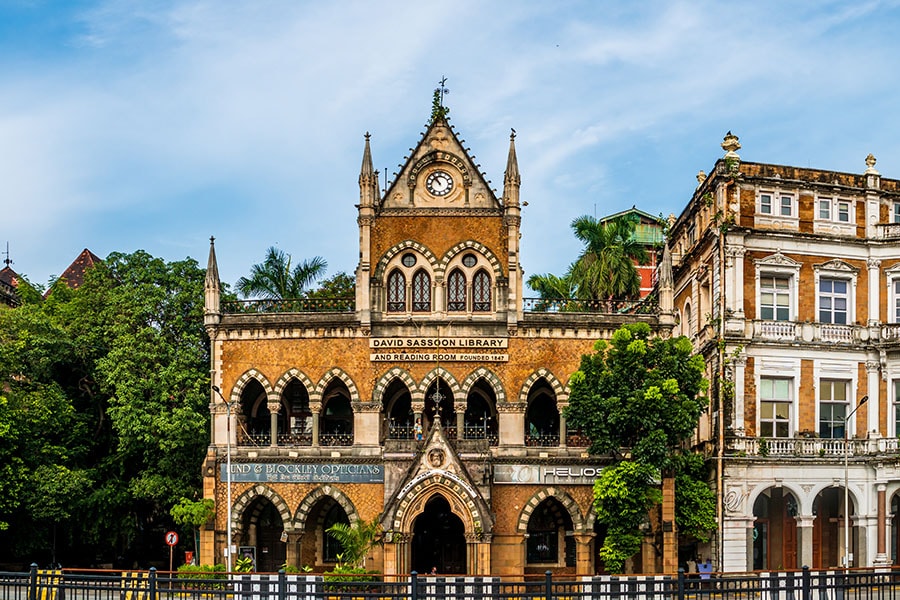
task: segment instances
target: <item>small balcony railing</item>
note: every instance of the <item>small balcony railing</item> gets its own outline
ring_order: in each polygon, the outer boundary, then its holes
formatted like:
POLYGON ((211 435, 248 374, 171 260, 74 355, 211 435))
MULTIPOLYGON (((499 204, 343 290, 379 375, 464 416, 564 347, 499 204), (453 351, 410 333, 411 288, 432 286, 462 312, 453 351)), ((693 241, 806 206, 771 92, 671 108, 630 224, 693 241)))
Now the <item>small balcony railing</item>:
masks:
POLYGON ((543 313, 590 313, 613 314, 656 314, 658 310, 658 299, 649 296, 640 300, 607 300, 585 299, 557 299, 523 298, 523 308, 524 312, 543 313))
POLYGON ((849 457, 880 454, 900 454, 900 442, 899 438, 854 439, 850 440, 821 438, 767 438, 735 437, 728 440, 728 449, 730 454, 740 456, 783 457, 788 456, 799 457, 838 458, 849 457))
POLYGON ((900 223, 881 223, 877 224, 876 235, 882 239, 900 239, 900 223))
POLYGON ((413 425, 401 425, 390 423, 388 430, 388 439, 399 440, 410 440, 414 439, 415 429, 413 425))
POLYGON ((753 322, 755 339, 775 341, 788 341, 821 342, 843 344, 855 344, 861 342, 861 331, 868 329, 855 325, 785 321, 757 320, 753 322))
POLYGON ((532 434, 526 433, 525 438, 525 445, 531 447, 555 447, 559 446, 560 438, 558 434, 532 434))
POLYGON ((499 441, 497 433, 489 428, 486 429, 485 426, 473 425, 471 426, 465 426, 463 430, 463 438, 466 440, 487 440, 490 446, 497 446, 499 441))
POLYGON ((252 431, 250 432, 244 431, 238 434, 237 441, 237 446, 244 446, 265 447, 270 445, 271 441, 271 433, 267 431, 252 431))
POLYGON ((353 433, 320 433, 319 438, 319 446, 353 446, 353 433))
POLYGON ((303 432, 301 433, 282 433, 277 436, 278 446, 312 446, 312 432, 303 432))
POLYGON ((335 297, 333 298, 267 299, 223 301, 221 304, 223 313, 230 314, 253 313, 308 313, 353 312, 355 308, 355 297, 335 297))

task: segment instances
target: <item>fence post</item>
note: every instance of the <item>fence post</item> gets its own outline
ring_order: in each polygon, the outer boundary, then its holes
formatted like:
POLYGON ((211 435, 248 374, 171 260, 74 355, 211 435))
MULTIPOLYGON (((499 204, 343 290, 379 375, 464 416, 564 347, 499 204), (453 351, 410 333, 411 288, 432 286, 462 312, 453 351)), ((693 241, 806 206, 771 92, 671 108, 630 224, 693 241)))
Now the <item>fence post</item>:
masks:
POLYGON ((280 569, 278 572, 278 600, 286 600, 287 592, 287 586, 286 573, 285 569, 280 569))
POLYGON ((679 600, 684 600, 685 594, 685 572, 683 568, 679 568, 677 574, 677 596, 679 600))
POLYGON ((38 566, 35 562, 30 565, 29 584, 29 589, 28 596, 29 600, 37 600, 37 572, 38 566))
POLYGON ((802 568, 802 600, 811 600, 811 576, 809 567, 805 564, 802 568))
POLYGON ((157 600, 157 570, 154 566, 149 569, 148 580, 148 596, 149 600, 157 600))
POLYGON ((545 600, 552 600, 552 573, 549 569, 545 573, 545 600))
POLYGON ((418 573, 415 571, 411 571, 411 600, 418 600, 418 573))

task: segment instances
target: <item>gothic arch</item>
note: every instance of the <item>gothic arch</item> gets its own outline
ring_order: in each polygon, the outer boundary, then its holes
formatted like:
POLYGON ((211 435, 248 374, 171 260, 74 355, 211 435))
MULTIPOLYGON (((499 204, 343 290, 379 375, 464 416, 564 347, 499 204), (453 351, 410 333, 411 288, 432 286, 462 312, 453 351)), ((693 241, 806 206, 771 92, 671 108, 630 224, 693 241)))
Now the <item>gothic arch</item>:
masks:
POLYGON ((471 373, 464 381, 461 386, 461 390, 463 397, 467 397, 471 388, 479 379, 485 379, 492 387, 496 396, 496 400, 497 404, 506 402, 506 397, 504 388, 499 378, 490 370, 484 367, 480 367, 471 373))
POLYGON ((239 402, 242 393, 247 384, 252 380, 256 380, 263 388, 267 397, 271 397, 273 389, 267 378, 255 368, 251 368, 239 377, 232 388, 229 402, 239 402))
POLYGON ((232 531, 241 531, 241 522, 245 512, 254 500, 260 497, 268 499, 276 509, 280 515, 286 530, 293 530, 293 524, 289 507, 282 497, 274 491, 263 484, 259 484, 245 491, 234 501, 232 509, 232 531))
POLYGON ((460 401, 465 398, 462 393, 461 386, 451 373, 447 371, 442 367, 436 367, 427 374, 419 384, 418 393, 413 395, 414 400, 418 397, 419 400, 423 399, 430 385, 439 377, 449 386, 453 394, 453 402, 460 401))
POLYGON ((284 373, 275 384, 273 391, 276 396, 280 398, 287 384, 293 379, 297 379, 306 389, 308 394, 312 394, 315 389, 315 385, 308 376, 298 369, 292 368, 284 373))
POLYGON ((546 380, 553 390, 557 403, 567 402, 568 398, 568 388, 564 388, 560 381, 547 369, 542 367, 531 374, 524 383, 520 391, 519 402, 525 404, 528 400, 528 395, 536 382, 542 378, 546 380))
POLYGON ((406 240, 394 245, 385 252, 379 260, 371 278, 379 281, 383 279, 386 269, 392 258, 393 258, 405 250, 412 249, 420 253, 428 262, 432 273, 436 273, 438 268, 438 262, 437 258, 431 250, 423 244, 412 240, 406 240))
POLYGON ((351 377, 342 369, 338 367, 334 367, 324 374, 317 384, 313 393, 310 394, 310 400, 321 401, 322 395, 330 382, 336 378, 340 379, 346 386, 350 394, 350 402, 361 402, 357 388, 351 377))
POLYGON ((489 248, 474 240, 469 240, 459 243, 447 251, 441 259, 439 265, 435 267, 435 275, 436 279, 443 279, 445 270, 452 259, 457 255, 467 250, 472 250, 482 255, 490 264, 493 270, 495 279, 504 275, 501 261, 498 258, 489 248))
POLYGON ((561 503, 568 513, 571 519, 576 532, 582 532, 586 531, 586 523, 577 502, 565 491, 552 486, 535 493, 528 501, 520 513, 517 525, 517 531, 522 534, 526 533, 530 518, 535 509, 545 500, 549 497, 553 497, 561 503))
POLYGON ((409 490, 407 494, 399 497, 389 521, 383 518, 383 523, 387 523, 389 529, 401 532, 412 532, 415 518, 423 512, 426 502, 439 493, 449 503, 451 510, 462 521, 466 535, 482 532, 489 532, 492 528, 493 524, 487 511, 482 511, 481 506, 477 501, 478 495, 477 491, 461 478, 451 472, 430 472, 421 474, 403 487, 409 490))
POLYGON ((294 521, 297 530, 306 530, 308 517, 310 512, 317 503, 323 498, 328 497, 336 501, 344 510, 352 526, 359 520, 359 515, 353 503, 346 494, 339 489, 326 484, 315 489, 306 496, 301 502, 295 514, 294 521))
POLYGON ((417 390, 417 386, 414 380, 407 371, 398 367, 394 367, 384 374, 376 383, 374 387, 372 401, 381 408, 384 408, 383 403, 383 395, 389 385, 396 379, 401 380, 407 387, 411 395, 417 390))

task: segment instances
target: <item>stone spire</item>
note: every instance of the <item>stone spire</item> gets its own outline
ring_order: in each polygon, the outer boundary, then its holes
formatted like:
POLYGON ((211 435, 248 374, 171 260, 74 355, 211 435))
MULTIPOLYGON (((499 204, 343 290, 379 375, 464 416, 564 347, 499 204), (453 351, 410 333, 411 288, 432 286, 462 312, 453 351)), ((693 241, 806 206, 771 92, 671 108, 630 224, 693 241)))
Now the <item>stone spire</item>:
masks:
POLYGON ((515 145, 515 138, 516 134, 513 128, 510 135, 510 142, 507 165, 504 177, 504 204, 507 206, 519 204, 519 189, 521 181, 517 161, 515 145))
POLYGON ((220 288, 221 288, 214 243, 215 238, 210 236, 210 246, 208 262, 205 279, 204 294, 205 300, 204 323, 207 327, 218 325, 221 317, 220 300, 220 288))
POLYGON ((365 142, 364 151, 359 179, 360 193, 360 205, 369 207, 374 206, 378 195, 378 175, 374 169, 370 145, 370 135, 367 131, 365 135, 365 142))

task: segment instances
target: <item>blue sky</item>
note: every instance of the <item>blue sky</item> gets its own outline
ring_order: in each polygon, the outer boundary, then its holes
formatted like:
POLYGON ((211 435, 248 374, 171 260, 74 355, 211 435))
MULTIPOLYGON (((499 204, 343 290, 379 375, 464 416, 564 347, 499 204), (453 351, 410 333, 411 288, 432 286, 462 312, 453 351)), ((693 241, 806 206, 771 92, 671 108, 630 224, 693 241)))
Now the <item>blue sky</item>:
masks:
POLYGON ((662 2, 461 0, 438 2, 256 0, 252 2, 135 0, 1 0, 0 21, 0 245, 9 244, 14 269, 40 284, 63 271, 85 246, 98 255, 142 249, 171 261, 190 256, 205 264, 209 235, 216 235, 221 279, 232 284, 274 244, 297 259, 323 255, 331 272, 355 270, 358 250, 355 207, 364 134, 371 131, 375 167, 392 174, 424 129, 437 80, 448 77, 450 118, 494 186, 501 188, 510 128, 515 127, 524 201, 522 259, 526 274, 564 271, 579 250, 568 225, 581 214, 605 215, 635 206, 653 214, 679 212, 694 189, 698 170, 709 170, 722 152, 719 144, 728 129, 741 137, 742 159, 861 173, 871 151, 883 177, 900 178, 900 66, 900 8, 897 1, 662 2))

